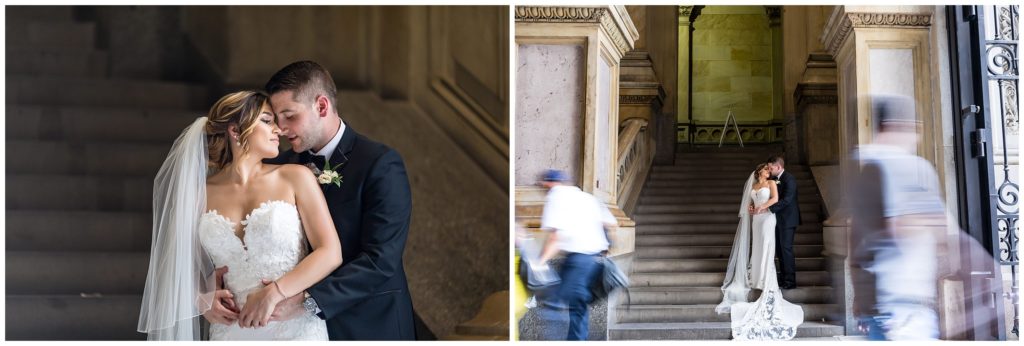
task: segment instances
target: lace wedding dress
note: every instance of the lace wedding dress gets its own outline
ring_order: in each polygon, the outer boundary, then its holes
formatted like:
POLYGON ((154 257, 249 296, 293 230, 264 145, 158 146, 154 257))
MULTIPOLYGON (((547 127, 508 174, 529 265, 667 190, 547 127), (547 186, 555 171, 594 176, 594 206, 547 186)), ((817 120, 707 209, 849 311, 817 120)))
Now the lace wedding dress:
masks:
MULTIPOLYGON (((245 305, 248 294, 262 287, 261 279, 275 280, 294 268, 308 254, 307 243, 295 205, 282 201, 263 202, 239 223, 244 230, 242 239, 235 235, 236 224, 213 209, 200 216, 198 232, 200 242, 217 267, 228 266, 229 270, 224 276, 225 287, 233 293, 236 304, 240 307, 245 305)), ((304 314, 291 320, 271 323, 261 328, 241 328, 236 324, 228 325, 210 324, 210 340, 329 340, 325 322, 312 314, 304 314)))
POLYGON ((770 188, 752 189, 753 174, 747 182, 740 209, 740 220, 735 238, 725 281, 722 287, 724 299, 716 308, 717 313, 730 313, 733 340, 789 340, 796 336, 797 328, 803 321, 804 314, 802 308, 785 300, 778 286, 774 261, 774 235, 776 222, 775 215, 769 212, 753 215, 753 221, 746 208, 752 201, 756 206, 765 203, 770 197, 770 188), (746 302, 751 287, 762 290, 760 296, 755 302, 746 302))

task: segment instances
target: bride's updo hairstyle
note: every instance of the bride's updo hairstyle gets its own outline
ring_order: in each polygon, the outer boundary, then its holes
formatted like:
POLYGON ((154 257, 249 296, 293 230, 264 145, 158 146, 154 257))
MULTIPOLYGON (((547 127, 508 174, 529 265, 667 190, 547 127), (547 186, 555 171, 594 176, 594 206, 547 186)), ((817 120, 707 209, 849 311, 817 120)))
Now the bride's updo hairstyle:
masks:
POLYGON ((248 152, 249 147, 248 138, 258 123, 259 115, 264 105, 268 104, 269 98, 263 91, 240 91, 223 96, 211 108, 207 116, 208 120, 205 130, 209 155, 208 167, 215 171, 222 169, 234 159, 230 147, 230 141, 234 140, 228 131, 230 125, 235 124, 240 130, 239 140, 243 154, 248 152))
POLYGON ((760 163, 756 168, 754 172, 755 172, 755 176, 754 181, 756 182, 760 182, 760 172, 768 167, 768 163, 760 163))

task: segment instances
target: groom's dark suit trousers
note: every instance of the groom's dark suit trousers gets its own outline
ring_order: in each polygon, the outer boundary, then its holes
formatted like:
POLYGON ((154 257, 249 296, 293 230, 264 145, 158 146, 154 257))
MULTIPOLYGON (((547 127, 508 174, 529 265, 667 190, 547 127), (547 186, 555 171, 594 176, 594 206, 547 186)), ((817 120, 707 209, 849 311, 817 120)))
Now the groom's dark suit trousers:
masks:
POLYGON ((775 214, 777 218, 775 239, 776 243, 776 255, 779 259, 780 264, 778 274, 778 280, 780 287, 796 286, 795 271, 795 255, 793 249, 794 236, 796 229, 802 222, 799 209, 799 202, 797 196, 797 180, 791 173, 783 172, 778 178, 778 186, 779 201, 768 209, 775 214))

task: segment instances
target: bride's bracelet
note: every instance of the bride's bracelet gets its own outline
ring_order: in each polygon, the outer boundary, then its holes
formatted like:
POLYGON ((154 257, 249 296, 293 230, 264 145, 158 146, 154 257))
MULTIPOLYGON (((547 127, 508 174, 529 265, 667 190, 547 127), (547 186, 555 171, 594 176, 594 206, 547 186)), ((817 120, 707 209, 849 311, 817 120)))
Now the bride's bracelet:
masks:
POLYGON ((278 293, 282 295, 283 299, 287 299, 289 296, 283 292, 283 291, 277 281, 273 281, 274 286, 275 286, 278 293))

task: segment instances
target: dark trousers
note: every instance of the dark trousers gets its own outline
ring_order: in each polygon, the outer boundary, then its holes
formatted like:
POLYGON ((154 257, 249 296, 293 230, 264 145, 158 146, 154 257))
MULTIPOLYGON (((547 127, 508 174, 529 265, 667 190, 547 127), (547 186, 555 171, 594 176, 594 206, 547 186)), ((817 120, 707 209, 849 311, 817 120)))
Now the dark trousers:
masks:
POLYGON ((779 259, 780 267, 778 273, 778 279, 779 285, 783 287, 796 285, 795 272, 795 257, 793 247, 794 236, 796 227, 781 227, 777 226, 775 231, 775 247, 776 255, 779 259))
POLYGON ((569 253, 562 264, 559 271, 561 282, 557 288, 553 288, 553 295, 543 304, 542 317, 548 325, 545 340, 587 340, 589 321, 589 304, 593 298, 589 286, 596 280, 601 268, 598 261, 600 256, 575 253, 569 253), (567 309, 568 313, 568 335, 559 333, 560 328, 552 328, 559 320, 564 321, 564 313, 567 309))

